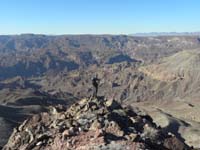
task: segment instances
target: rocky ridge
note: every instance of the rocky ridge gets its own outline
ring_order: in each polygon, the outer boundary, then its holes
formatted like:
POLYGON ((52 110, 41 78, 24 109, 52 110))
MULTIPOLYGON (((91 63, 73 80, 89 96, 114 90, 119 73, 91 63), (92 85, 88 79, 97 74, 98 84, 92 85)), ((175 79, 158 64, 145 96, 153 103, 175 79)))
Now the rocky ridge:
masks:
POLYGON ((48 113, 43 113, 35 115, 31 118, 26 120, 17 128, 15 128, 8 142, 4 147, 3 150, 13 150, 17 149, 24 150, 39 150, 43 149, 48 150, 61 150, 66 149, 70 150, 74 149, 79 150, 103 150, 107 149, 124 150, 154 149, 159 150, 184 150, 191 149, 186 144, 170 133, 164 133, 161 128, 154 123, 151 117, 140 111, 139 110, 121 106, 118 102, 112 99, 108 100, 103 97, 99 97, 97 98, 86 98, 74 104, 68 109, 61 105, 55 107, 51 107, 51 111, 48 113))

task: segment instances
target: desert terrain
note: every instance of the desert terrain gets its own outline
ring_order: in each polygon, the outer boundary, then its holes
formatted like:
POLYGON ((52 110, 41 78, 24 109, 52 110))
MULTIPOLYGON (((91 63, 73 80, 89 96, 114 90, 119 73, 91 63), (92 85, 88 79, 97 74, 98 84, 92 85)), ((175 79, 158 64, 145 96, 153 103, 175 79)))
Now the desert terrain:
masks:
POLYGON ((200 37, 196 35, 192 35, 186 36, 182 35, 178 36, 148 36, 104 35, 69 35, 53 36, 29 34, 24 35, 0 36, 0 138, 0 147, 4 147, 13 131, 13 129, 19 126, 25 120, 36 114, 51 111, 52 107, 63 105, 66 109, 83 98, 89 98, 92 94, 92 84, 91 79, 97 74, 101 80, 100 82, 98 96, 115 100, 123 106, 130 106, 135 110, 139 109, 150 116, 155 124, 161 127, 164 133, 172 133, 181 141, 195 148, 200 148, 200 119, 199 114, 200 98, 200 37))

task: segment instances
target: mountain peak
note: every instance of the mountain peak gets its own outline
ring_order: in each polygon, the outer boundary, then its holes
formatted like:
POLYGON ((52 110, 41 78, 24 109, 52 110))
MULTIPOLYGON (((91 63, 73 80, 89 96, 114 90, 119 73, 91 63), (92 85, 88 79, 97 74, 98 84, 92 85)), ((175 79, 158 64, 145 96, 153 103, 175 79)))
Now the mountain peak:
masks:
POLYGON ((36 115, 22 123, 19 127, 15 129, 8 142, 2 150, 15 149, 25 149, 27 150, 32 149, 36 150, 45 149, 55 149, 59 150, 66 149, 74 149, 83 150, 96 149, 100 150, 107 149, 147 149, 173 149, 177 148, 177 150, 185 149, 189 149, 187 145, 186 145, 173 135, 168 133, 164 133, 153 121, 151 117, 140 113, 121 105, 116 101, 112 99, 108 100, 103 97, 97 98, 86 98, 72 105, 69 109, 65 110, 61 105, 57 107, 53 107, 49 113, 43 113, 36 115))

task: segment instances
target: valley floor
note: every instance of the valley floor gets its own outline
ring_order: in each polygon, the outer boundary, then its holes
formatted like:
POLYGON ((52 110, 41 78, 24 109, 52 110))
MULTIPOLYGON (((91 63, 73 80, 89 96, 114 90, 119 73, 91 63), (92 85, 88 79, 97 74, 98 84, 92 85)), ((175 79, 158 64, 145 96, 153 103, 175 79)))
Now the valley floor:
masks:
POLYGON ((155 102, 151 101, 145 102, 135 103, 133 105, 132 103, 133 107, 138 107, 143 110, 147 112, 153 119, 157 125, 159 125, 167 131, 169 131, 174 134, 178 136, 183 140, 189 145, 198 148, 200 147, 200 109, 200 105, 197 100, 190 101, 184 100, 186 101, 176 100, 172 100, 168 101, 164 101, 166 102, 159 101, 155 102))

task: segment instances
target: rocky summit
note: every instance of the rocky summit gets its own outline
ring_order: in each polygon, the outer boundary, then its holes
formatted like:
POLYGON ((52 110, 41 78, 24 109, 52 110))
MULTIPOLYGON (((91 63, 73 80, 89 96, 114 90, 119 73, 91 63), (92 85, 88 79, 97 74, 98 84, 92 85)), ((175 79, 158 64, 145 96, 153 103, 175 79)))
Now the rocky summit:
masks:
POLYGON ((131 108, 123 106, 113 99, 107 99, 103 97, 96 98, 85 98, 70 106, 68 109, 61 105, 55 107, 51 107, 50 111, 35 115, 23 122, 19 127, 15 128, 7 143, 3 148, 3 150, 141 150, 145 149, 152 150, 187 150, 192 148, 188 146, 181 140, 171 133, 165 131, 160 127, 159 127, 154 123, 152 118, 136 108, 131 108))

